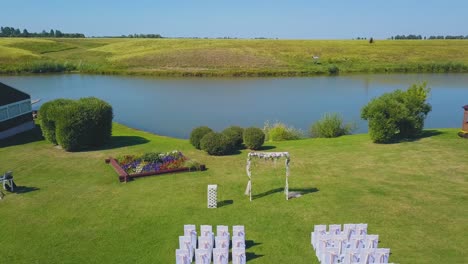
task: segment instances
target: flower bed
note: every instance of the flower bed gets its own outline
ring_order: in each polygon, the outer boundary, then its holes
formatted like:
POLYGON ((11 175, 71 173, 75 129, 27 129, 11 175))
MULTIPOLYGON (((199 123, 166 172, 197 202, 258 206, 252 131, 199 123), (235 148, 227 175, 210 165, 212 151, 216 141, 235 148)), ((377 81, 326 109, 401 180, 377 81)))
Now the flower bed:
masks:
POLYGON ((111 158, 105 161, 112 165, 118 174, 121 182, 126 182, 133 178, 177 172, 189 171, 204 170, 206 166, 198 164, 198 162, 188 159, 179 151, 171 151, 173 152, 159 153, 154 152, 141 155, 126 155, 116 158, 117 159, 111 158))

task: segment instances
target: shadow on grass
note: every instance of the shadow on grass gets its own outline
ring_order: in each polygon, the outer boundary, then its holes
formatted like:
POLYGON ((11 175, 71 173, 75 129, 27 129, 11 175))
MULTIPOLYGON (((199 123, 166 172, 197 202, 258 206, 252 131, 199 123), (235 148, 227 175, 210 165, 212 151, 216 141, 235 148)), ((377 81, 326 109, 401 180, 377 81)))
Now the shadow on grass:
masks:
POLYGON ((44 140, 40 126, 36 124, 34 128, 30 130, 23 132, 11 137, 4 139, 0 140, 0 148, 3 147, 8 147, 17 145, 21 145, 44 140))
POLYGON ((258 150, 261 151, 262 151, 274 149, 277 147, 274 146, 263 146, 258 150))
POLYGON ((40 190, 40 188, 34 187, 21 186, 17 186, 14 190, 14 193, 20 194, 27 193, 35 191, 40 190))
POLYGON ((222 200, 224 201, 219 201, 217 204, 218 209, 219 207, 223 207, 226 206, 231 205, 233 204, 233 200, 222 200))
MULTIPOLYGON (((316 188, 290 188, 289 191, 289 198, 296 198, 301 196, 306 195, 310 193, 318 192, 319 190, 316 188), (290 195, 293 194, 295 195, 290 195)), ((273 194, 281 192, 284 192, 284 188, 277 188, 266 192, 258 194, 252 195, 252 199, 257 199, 273 194)))
POLYGON ((246 240, 245 243, 246 249, 248 249, 258 245, 260 245, 263 243, 258 243, 252 240, 246 240))
POLYGON ((246 257, 247 261, 259 258, 265 256, 263 255, 258 255, 252 252, 246 252, 246 257))
POLYGON ((99 147, 95 147, 91 148, 83 149, 82 152, 91 151, 107 150, 138 145, 147 144, 145 143, 151 142, 147 139, 139 136, 111 136, 111 141, 103 146, 99 147))
POLYGON ((425 138, 429 138, 435 136, 441 135, 447 133, 445 132, 444 132, 436 130, 423 130, 423 132, 419 135, 416 137, 412 138, 408 138, 392 141, 394 142, 384 143, 385 144, 396 144, 406 142, 413 142, 418 141, 425 138))

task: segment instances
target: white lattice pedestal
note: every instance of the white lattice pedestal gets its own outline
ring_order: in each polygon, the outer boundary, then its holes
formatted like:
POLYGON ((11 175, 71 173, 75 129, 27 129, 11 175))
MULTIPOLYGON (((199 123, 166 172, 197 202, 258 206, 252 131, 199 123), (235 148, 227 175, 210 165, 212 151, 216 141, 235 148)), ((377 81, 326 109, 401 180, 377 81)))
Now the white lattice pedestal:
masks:
POLYGON ((208 185, 207 199, 208 203, 208 208, 217 208, 217 185, 208 185))

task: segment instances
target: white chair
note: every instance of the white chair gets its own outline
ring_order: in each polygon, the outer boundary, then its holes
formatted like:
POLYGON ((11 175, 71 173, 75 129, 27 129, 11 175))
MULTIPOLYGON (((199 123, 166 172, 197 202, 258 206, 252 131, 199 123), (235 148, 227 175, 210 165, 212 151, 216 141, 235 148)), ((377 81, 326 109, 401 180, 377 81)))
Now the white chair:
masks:
POLYGON ((341 225, 340 225, 332 224, 334 225, 329 225, 329 234, 333 235, 337 235, 341 234, 341 225))
POLYGON ((14 191, 14 184, 15 186, 13 179, 13 173, 11 171, 7 171, 9 172, 4 173, 4 175, 0 177, 0 181, 2 182, 3 188, 5 190, 7 190, 6 185, 7 184, 9 184, 11 192, 12 191, 14 191))
POLYGON ((215 238, 215 242, 216 248, 221 248, 229 250, 229 244, 230 246, 229 237, 227 236, 216 236, 215 238))
POLYGON ((235 237, 233 236, 238 236, 245 237, 245 231, 244 226, 239 225, 237 226, 233 226, 233 232, 232 236, 235 237))
POLYGON ((228 264, 229 256, 229 249, 221 248, 216 248, 214 249, 213 250, 213 264, 228 264))
POLYGON ((349 240, 349 248, 352 249, 361 249, 366 247, 366 236, 360 235, 352 235, 350 239, 349 240))
POLYGON ((355 249, 346 249, 342 255, 341 263, 347 264, 358 263, 359 261, 360 255, 360 251, 359 251, 355 249))
POLYGON ((368 225, 363 223, 359 224, 356 224, 356 234, 359 235, 367 235, 367 229, 368 225))
POLYGON ((197 234, 195 225, 184 225, 184 236, 189 236, 191 237, 193 249, 197 248, 196 247, 197 239, 197 234))
POLYGON ((190 236, 179 236, 179 248, 185 250, 189 251, 190 263, 192 259, 193 261, 194 253, 194 249, 192 245, 192 241, 190 236))
POLYGON ((191 262, 190 258, 190 254, 188 250, 184 249, 176 249, 176 264, 190 264, 191 262))
POLYGON ((217 227, 217 231, 216 236, 226 236, 230 237, 229 230, 228 231, 228 226, 218 225, 217 227))
POLYGON ((246 264, 246 256, 245 249, 243 248, 233 248, 232 251, 232 264, 246 264))
POLYGON ((210 225, 201 225, 200 230, 200 236, 205 237, 211 237, 212 243, 210 244, 214 245, 214 234, 212 230, 212 226, 210 225))
POLYGON ((335 247, 330 247, 332 248, 326 248, 322 258, 321 264, 335 264, 339 263, 340 259, 340 257, 339 252, 338 254, 339 249, 335 247))
POLYGON ((202 249, 196 249, 195 252, 195 263, 198 264, 210 264, 211 262, 211 254, 210 250, 202 249))
POLYGON ((200 228, 200 236, 210 236, 208 235, 213 234, 212 227, 211 225, 201 225, 200 228))
POLYGON ((377 248, 378 246, 379 236, 377 235, 366 235, 365 240, 365 244, 366 248, 377 248))
POLYGON ((356 234, 356 224, 344 224, 343 226, 343 230, 342 234, 346 235, 348 238, 349 240, 351 236, 356 234))
POLYGON ((245 249, 246 245, 245 246, 245 241, 243 237, 235 236, 232 239, 232 246, 233 250, 235 248, 241 248, 245 249))
POLYGON ((202 249, 210 251, 209 252, 209 257, 211 260, 213 246, 213 242, 211 238, 209 237, 204 237, 200 236, 198 239, 198 249, 202 249))
POLYGON ((388 248, 376 248, 375 252, 376 258, 377 263, 388 263, 390 254, 390 249, 388 248))
POLYGON ((335 247, 339 249, 339 253, 337 254, 341 255, 344 252, 348 245, 348 238, 345 236, 347 235, 334 235, 336 236, 332 236, 333 243, 334 247, 335 247))
POLYGON ((314 230, 311 234, 311 243, 314 249, 316 249, 317 245, 317 239, 319 235, 324 235, 327 233, 326 230, 326 225, 316 225, 314 226, 314 230))
POLYGON ((376 263, 376 260, 375 249, 371 248, 372 249, 367 248, 365 249, 361 249, 360 254, 360 261, 359 263, 361 264, 376 263))
POLYGON ((332 236, 327 234, 325 235, 319 235, 317 238, 317 244, 316 251, 316 255, 319 260, 321 260, 326 248, 332 247, 333 245, 333 241, 331 237, 332 236))

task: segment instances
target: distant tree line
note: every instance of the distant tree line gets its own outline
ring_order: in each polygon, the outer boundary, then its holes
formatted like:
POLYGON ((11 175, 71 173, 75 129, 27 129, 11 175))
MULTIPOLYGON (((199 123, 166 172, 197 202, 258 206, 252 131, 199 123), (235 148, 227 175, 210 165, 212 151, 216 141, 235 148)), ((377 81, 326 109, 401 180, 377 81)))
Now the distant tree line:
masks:
POLYGON ((26 29, 20 30, 19 28, 7 27, 1 27, 0 30, 0 37, 36 37, 57 38, 85 38, 85 35, 81 33, 63 33, 59 30, 54 30, 52 29, 48 32, 44 30, 42 32, 38 33, 34 32, 30 32, 26 29))
POLYGON ((159 34, 130 34, 128 35, 121 35, 120 38, 164 38, 159 34))
POLYGON ((443 35, 435 36, 429 36, 429 37, 418 35, 411 34, 409 35, 399 35, 393 36, 389 39, 396 40, 415 40, 430 39, 430 40, 437 39, 447 39, 445 40, 454 39, 468 39, 468 35, 464 36, 463 35, 459 35, 451 36, 453 35, 441 36, 443 35))

